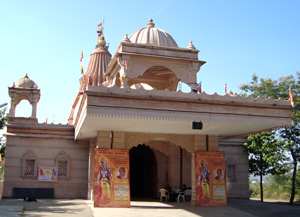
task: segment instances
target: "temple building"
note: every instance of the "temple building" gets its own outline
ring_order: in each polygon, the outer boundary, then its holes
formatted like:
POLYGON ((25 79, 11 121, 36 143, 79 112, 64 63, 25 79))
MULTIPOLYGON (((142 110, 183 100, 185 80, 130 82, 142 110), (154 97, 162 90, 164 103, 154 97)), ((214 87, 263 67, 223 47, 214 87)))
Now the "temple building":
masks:
POLYGON ((184 184, 192 189, 191 202, 195 204, 195 151, 224 151, 226 164, 226 185, 227 197, 242 198, 249 198, 248 171, 248 154, 244 150, 243 145, 249 134, 291 125, 291 106, 289 100, 254 98, 230 94, 222 95, 197 92, 197 73, 206 62, 198 59, 198 51, 190 41, 185 48, 180 48, 170 34, 156 27, 151 18, 146 27, 138 30, 129 37, 125 35, 113 56, 109 52, 103 35, 100 35, 95 49, 91 54, 87 69, 79 83, 79 90, 76 96, 66 125, 39 123, 36 117, 36 110, 40 97, 40 89, 27 75, 13 83, 9 90, 11 101, 6 136, 7 140, 5 166, 5 176, 3 197, 18 198, 30 191, 56 198, 91 198, 94 187, 94 148, 130 150, 130 188, 131 198, 151 197, 158 198, 160 189, 169 184, 173 189, 181 188, 184 184), (58 168, 57 182, 42 182, 37 179, 39 165, 58 168), (32 117, 15 117, 15 108, 21 100, 28 100, 32 106, 32 117), (192 89, 188 94, 176 89, 180 81, 186 84, 192 89))

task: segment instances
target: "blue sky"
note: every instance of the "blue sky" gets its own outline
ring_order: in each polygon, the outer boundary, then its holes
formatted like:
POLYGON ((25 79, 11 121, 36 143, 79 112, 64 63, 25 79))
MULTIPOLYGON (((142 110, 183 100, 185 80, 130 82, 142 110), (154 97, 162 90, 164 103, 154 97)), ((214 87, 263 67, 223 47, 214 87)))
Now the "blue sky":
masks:
MULTIPOLYGON (((109 51, 113 55, 125 34, 131 35, 133 32, 146 26, 151 16, 156 26, 170 33, 180 47, 187 47, 191 39, 196 48, 200 50, 199 59, 207 62, 198 73, 198 82, 202 81, 202 89, 209 94, 217 93, 223 96, 224 92, 224 84, 227 83, 228 90, 239 93, 239 84, 250 82, 254 71, 259 77, 268 77, 276 79, 282 76, 295 75, 295 71, 300 69, 300 21, 299 17, 300 1, 254 0, 204 1, 200 0, 190 1, 139 1, 67 1, 38 1, 28 0, 26 1, 2 1, 0 17, 0 60, 1 72, 0 87, 1 99, 0 104, 11 101, 8 95, 8 86, 28 73, 29 77, 36 82, 41 90, 41 98, 38 105, 37 116, 40 122, 44 122, 47 117, 49 122, 66 124, 72 105, 79 88, 80 68, 80 53, 83 49, 84 56, 83 63, 86 70, 90 53, 94 50, 97 39, 97 25, 105 18, 104 29, 104 35, 110 46, 109 51)), ((15 112, 19 116, 30 116, 31 112, 28 103, 22 101, 15 112)))

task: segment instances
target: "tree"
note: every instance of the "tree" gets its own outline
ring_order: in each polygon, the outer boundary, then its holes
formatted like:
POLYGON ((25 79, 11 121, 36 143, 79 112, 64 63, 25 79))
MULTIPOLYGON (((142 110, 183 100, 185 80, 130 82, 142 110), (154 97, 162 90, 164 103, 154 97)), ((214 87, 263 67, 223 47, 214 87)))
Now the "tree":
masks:
POLYGON ((285 128, 280 130, 280 133, 281 137, 285 144, 285 149, 290 152, 292 159, 293 170, 292 181, 290 204, 292 205, 293 203, 296 191, 296 180, 298 163, 300 159, 300 132, 299 123, 294 121, 293 120, 292 126, 289 128, 285 128))
POLYGON ((296 78, 292 75, 285 77, 281 77, 277 80, 273 80, 269 78, 262 78, 258 81, 258 77, 254 74, 250 83, 240 85, 240 89, 244 91, 251 96, 256 97, 261 97, 266 98, 270 97, 276 99, 281 98, 289 101, 289 86, 293 93, 295 107, 292 110, 292 123, 291 127, 284 128, 277 131, 278 136, 278 140, 282 141, 282 152, 288 151, 292 157, 292 158, 287 159, 289 164, 293 167, 293 176, 291 194, 290 203, 292 206, 295 195, 295 181, 297 174, 297 166, 300 159, 300 148, 299 137, 300 127, 299 123, 300 119, 300 110, 299 112, 300 104, 299 98, 300 96, 300 76, 299 72, 296 72, 296 78))
POLYGON ((281 174, 286 172, 286 167, 284 163, 286 159, 285 155, 281 152, 280 148, 281 142, 276 140, 274 131, 269 132, 264 132, 256 134, 250 135, 248 137, 248 142, 244 144, 249 154, 249 172, 254 174, 254 176, 260 176, 260 190, 261 202, 263 202, 263 176, 269 174, 281 174))
MULTIPOLYGON (((0 111, 0 129, 3 129, 5 126, 7 121, 7 117, 6 110, 5 108, 1 110, 0 111)), ((0 153, 2 156, 3 157, 5 156, 5 152, 6 142, 2 140, 4 139, 1 136, 0 138, 0 153)))

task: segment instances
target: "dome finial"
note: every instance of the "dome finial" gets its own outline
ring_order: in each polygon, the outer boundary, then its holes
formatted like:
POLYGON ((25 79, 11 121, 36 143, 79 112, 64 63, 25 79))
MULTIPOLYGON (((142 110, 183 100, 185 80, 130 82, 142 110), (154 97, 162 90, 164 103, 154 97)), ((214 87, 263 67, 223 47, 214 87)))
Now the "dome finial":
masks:
POLYGON ((148 27, 154 27, 155 25, 153 22, 152 18, 150 18, 148 23, 147 26, 148 27))
POLYGON ((122 42, 131 42, 129 38, 128 37, 127 33, 126 33, 124 38, 123 38, 122 42))
POLYGON ((98 35, 98 44, 99 46, 103 47, 107 44, 106 43, 105 39, 103 35, 99 35, 101 36, 98 35))
POLYGON ((187 48, 190 49, 196 49, 192 42, 191 40, 187 48))

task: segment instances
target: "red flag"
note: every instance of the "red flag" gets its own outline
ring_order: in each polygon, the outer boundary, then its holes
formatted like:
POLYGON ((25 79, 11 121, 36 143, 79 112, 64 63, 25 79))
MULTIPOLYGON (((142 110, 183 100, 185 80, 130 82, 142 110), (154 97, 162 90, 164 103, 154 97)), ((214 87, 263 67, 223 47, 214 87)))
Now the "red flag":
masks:
POLYGON ((227 83, 225 83, 225 94, 227 94, 227 83))
POLYGON ((202 82, 200 82, 197 87, 198 92, 201 93, 202 93, 202 88, 201 85, 202 87, 201 83, 202 82))
POLYGON ((289 88, 289 95, 291 104, 294 109, 294 101, 292 93, 291 86, 289 88))
POLYGON ((127 60, 125 60, 125 68, 127 71, 127 60))

